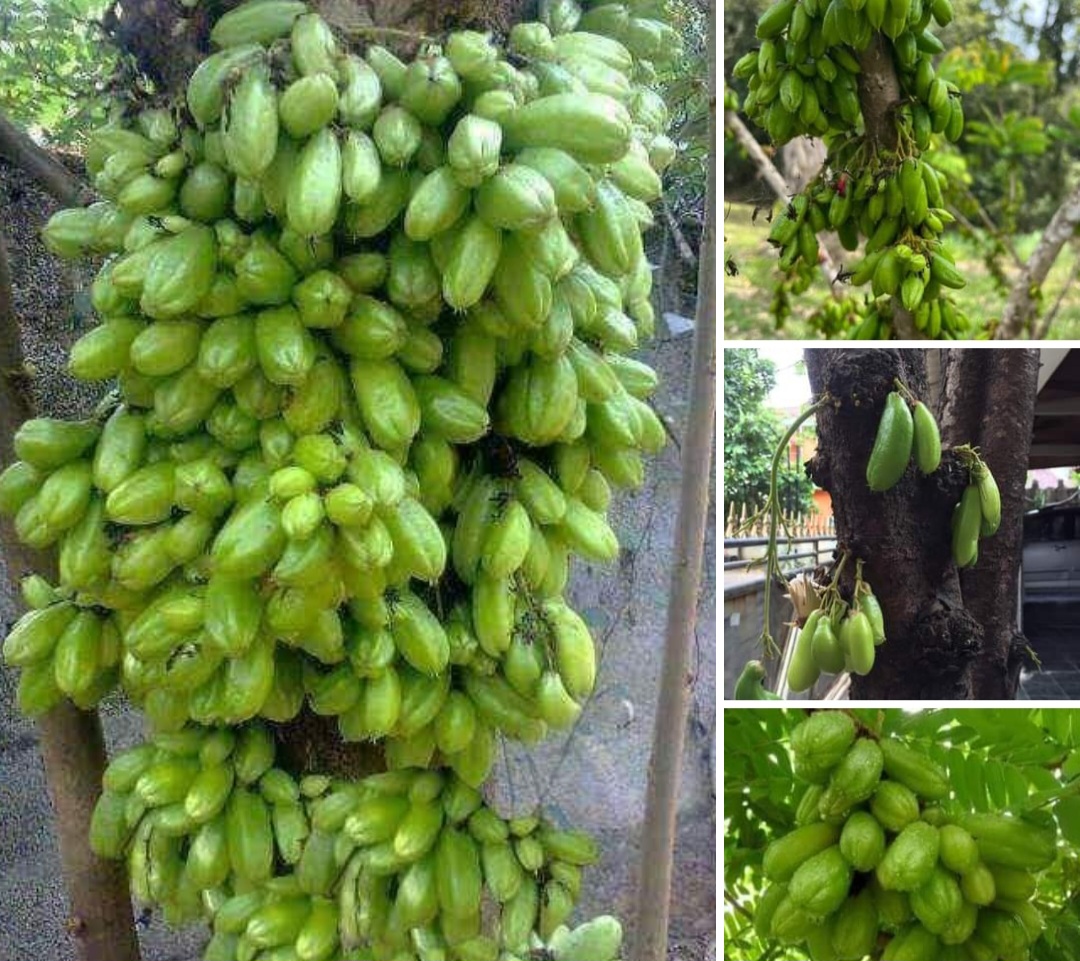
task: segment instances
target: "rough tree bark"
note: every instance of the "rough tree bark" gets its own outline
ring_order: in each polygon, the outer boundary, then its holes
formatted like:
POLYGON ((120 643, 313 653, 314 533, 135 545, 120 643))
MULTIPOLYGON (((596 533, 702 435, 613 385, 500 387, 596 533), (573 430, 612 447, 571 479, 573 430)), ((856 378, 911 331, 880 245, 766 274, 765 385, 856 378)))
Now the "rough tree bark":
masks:
MULTIPOLYGON (((101 790, 101 778, 106 759, 100 719, 96 711, 82 712, 65 700, 39 721, 39 741, 55 816, 61 861, 71 914, 66 927, 74 940, 78 961, 138 961, 139 953, 123 862, 102 860, 91 852, 88 840, 91 815, 101 790)), ((0 235, 0 463, 11 462, 13 437, 19 425, 33 414, 18 326, 11 294, 11 279, 6 247, 0 235)), ((0 550, 4 557, 12 592, 17 596, 17 580, 24 571, 39 571, 55 580, 55 557, 31 551, 19 542, 9 521, 0 522, 0 550)))
POLYGON ((910 466, 898 485, 882 494, 868 491, 865 470, 886 396, 898 377, 918 396, 928 398, 926 352, 919 350, 806 350, 806 361, 815 397, 827 391, 835 402, 817 415, 818 453, 806 466, 814 481, 831 494, 839 548, 853 554, 842 577, 842 589, 849 598, 854 581, 854 558, 865 560, 864 575, 882 603, 889 640, 878 650, 874 670, 865 677, 853 677, 851 698, 926 698, 969 699, 990 690, 1007 691, 1006 666, 1013 669, 1016 598, 1015 571, 1019 561, 1020 519, 1036 384, 1022 363, 1000 351, 965 351, 953 363, 957 371, 946 382, 943 445, 979 444, 1001 488, 1003 521, 999 534, 981 543, 979 565, 961 578, 951 560, 950 519, 969 478, 957 455, 945 450, 940 468, 927 478, 910 466), (1004 402, 1017 406, 998 426, 978 427, 989 408, 997 414, 1004 402), (964 420, 949 412, 951 408, 964 411, 964 420))
POLYGON ((73 205, 88 203, 92 197, 92 192, 63 165, 38 145, 24 132, 0 113, 0 154, 31 175, 51 194, 62 203, 73 205))
MULTIPOLYGON (((102 19, 104 29, 120 49, 129 54, 140 72, 151 78, 166 95, 184 90, 191 71, 210 50, 209 35, 214 17, 239 4, 240 0, 227 0, 211 5, 199 4, 191 8, 174 0, 141 0, 137 3, 113 3, 102 19)), ((435 36, 455 27, 473 27, 506 34, 513 23, 533 17, 538 0, 448 0, 436 3, 413 0, 314 0, 310 5, 345 37, 369 37, 399 52, 411 52, 417 44, 405 34, 435 36)))

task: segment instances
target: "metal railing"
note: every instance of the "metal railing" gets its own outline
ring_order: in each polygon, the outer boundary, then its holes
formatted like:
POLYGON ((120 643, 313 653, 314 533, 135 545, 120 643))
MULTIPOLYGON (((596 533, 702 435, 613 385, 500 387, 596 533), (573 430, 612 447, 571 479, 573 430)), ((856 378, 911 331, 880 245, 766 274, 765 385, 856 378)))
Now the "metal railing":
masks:
MULTIPOLYGON (((800 561, 811 561, 797 569, 813 569, 831 556, 836 544, 836 538, 833 534, 780 538, 778 545, 781 549, 785 546, 813 544, 813 550, 779 552, 778 559, 782 569, 789 570, 794 563, 800 561)), ((766 546, 769 542, 767 537, 724 538, 724 571, 732 570, 749 569, 763 561, 762 557, 743 557, 744 550, 766 546), (728 552, 735 552, 733 556, 728 552)))

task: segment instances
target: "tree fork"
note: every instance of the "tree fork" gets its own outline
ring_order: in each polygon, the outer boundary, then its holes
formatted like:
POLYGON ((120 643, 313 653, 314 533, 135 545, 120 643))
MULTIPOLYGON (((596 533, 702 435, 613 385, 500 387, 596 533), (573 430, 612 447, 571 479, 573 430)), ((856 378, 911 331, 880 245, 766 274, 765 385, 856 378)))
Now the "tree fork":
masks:
MULTIPOLYGON (((61 862, 70 905, 70 916, 67 927, 75 942, 78 961, 140 961, 124 864, 98 858, 89 847, 89 824, 100 790, 106 759, 100 718, 96 711, 83 712, 65 700, 38 721, 39 742, 55 816, 61 862)), ((18 425, 33 415, 18 324, 15 316, 6 246, 0 235, 0 452, 7 461, 18 425)), ((21 572, 38 571, 56 581, 55 556, 33 552, 20 543, 10 522, 0 523, 0 543, 13 595, 18 597, 18 579, 21 572)))

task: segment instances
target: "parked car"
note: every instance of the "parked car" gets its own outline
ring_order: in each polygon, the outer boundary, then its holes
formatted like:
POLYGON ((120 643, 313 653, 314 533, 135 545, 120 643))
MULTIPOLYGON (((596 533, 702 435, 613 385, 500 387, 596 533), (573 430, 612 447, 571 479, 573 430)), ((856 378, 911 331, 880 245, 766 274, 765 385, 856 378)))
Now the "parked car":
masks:
POLYGON ((1024 605, 1080 603, 1080 502, 1063 506, 1050 506, 1028 514, 1024 518, 1022 566, 1022 596, 1024 605))

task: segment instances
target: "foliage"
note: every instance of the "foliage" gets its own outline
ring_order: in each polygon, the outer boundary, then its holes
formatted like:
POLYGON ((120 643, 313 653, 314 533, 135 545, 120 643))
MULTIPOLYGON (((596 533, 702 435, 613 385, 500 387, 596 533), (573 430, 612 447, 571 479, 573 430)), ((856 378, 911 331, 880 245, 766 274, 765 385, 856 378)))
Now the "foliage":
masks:
POLYGON ((708 30, 709 4, 703 0, 670 0, 669 17, 683 38, 684 55, 664 67, 659 77, 664 98, 671 112, 671 128, 669 134, 680 146, 679 155, 665 174, 665 201, 678 216, 691 218, 703 224, 704 214, 706 172, 711 145, 709 137, 710 93, 708 87, 708 30))
MULTIPOLYGON (((1031 954, 1043 961, 1066 961, 1080 954, 1080 914, 1076 901, 1080 883, 1080 710, 1054 709, 1000 710, 951 708, 910 713, 900 709, 854 709, 849 712, 858 722, 880 733, 901 735, 929 753, 948 773, 952 796, 942 804, 947 812, 1005 810, 1016 813, 1050 810, 1054 815, 1065 843, 1055 864, 1040 881, 1039 900, 1055 909, 1046 913, 1047 928, 1031 954)), ((725 956, 732 961, 756 961, 767 956, 774 960, 803 958, 796 950, 767 950, 754 933, 750 919, 762 887, 761 858, 768 841, 794 828, 796 808, 803 786, 793 778, 788 739, 805 712, 797 710, 729 710, 725 712, 724 815, 725 956)))
POLYGON ((78 144, 85 129, 105 115, 108 82, 116 66, 117 55, 97 23, 108 5, 104 0, 7 0, 0 9, 0 110, 16 123, 42 133, 47 140, 56 145, 78 144))
MULTIPOLYGON (((765 407, 765 400, 775 384, 775 365, 751 349, 727 349, 724 355, 724 489, 727 504, 737 510, 744 508, 755 511, 763 505, 769 491, 772 454, 784 431, 784 425, 777 414, 765 407)), ((803 473, 801 467, 792 467, 784 461, 778 476, 778 495, 788 514, 803 514, 810 507, 813 484, 803 473)))

